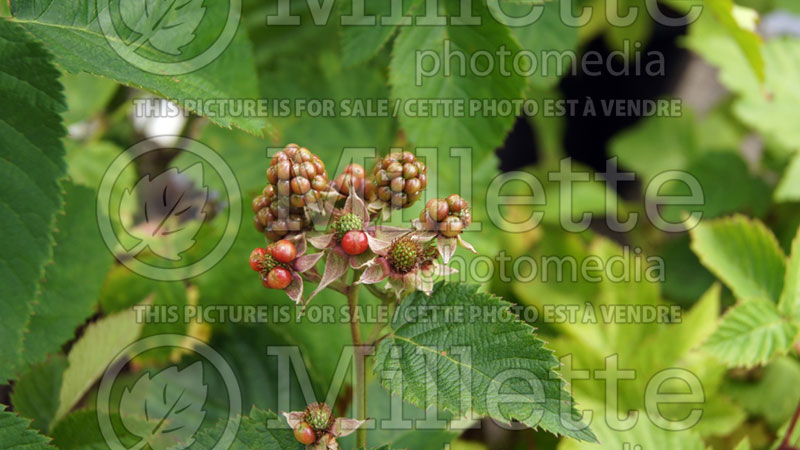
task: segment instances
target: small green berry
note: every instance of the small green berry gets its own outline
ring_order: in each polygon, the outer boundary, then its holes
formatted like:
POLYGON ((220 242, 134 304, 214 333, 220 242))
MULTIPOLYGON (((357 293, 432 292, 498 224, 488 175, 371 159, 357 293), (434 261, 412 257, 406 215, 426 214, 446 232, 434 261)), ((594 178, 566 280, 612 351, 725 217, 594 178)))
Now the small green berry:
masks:
POLYGON ((333 225, 333 229, 335 234, 335 238, 337 241, 341 241, 345 234, 350 231, 357 230, 361 230, 363 226, 363 222, 361 218, 354 214, 348 213, 339 218, 333 225))

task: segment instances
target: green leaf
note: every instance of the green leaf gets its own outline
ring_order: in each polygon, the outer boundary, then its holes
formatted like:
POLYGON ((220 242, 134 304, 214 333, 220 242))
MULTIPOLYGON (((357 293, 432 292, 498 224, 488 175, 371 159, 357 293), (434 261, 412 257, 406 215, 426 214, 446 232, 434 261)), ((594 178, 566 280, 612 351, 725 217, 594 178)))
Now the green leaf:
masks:
MULTIPOLYGON (((707 152, 694 158, 683 170, 695 178, 702 188, 704 202, 700 205, 665 205, 660 212, 665 221, 673 223, 680 222, 684 214, 688 214, 692 211, 701 211, 706 220, 737 212, 746 212, 753 216, 760 216, 764 214, 770 202, 770 188, 761 178, 752 174, 741 156, 732 152, 707 152), (737 183, 729 183, 730 179, 736 179, 737 183)), ((690 188, 682 181, 673 181, 664 184, 659 194, 673 196, 688 196, 692 194, 690 188)), ((666 168, 660 167, 661 172, 666 168)))
MULTIPOLYGON (((614 430, 607 422, 600 414, 596 414, 593 421, 599 442, 603 443, 602 448, 613 449, 639 448, 644 449, 662 449, 702 450, 706 448, 700 436, 692 430, 680 431, 670 431, 661 428, 648 419, 645 411, 638 411, 639 419, 632 429, 623 431, 614 430)), ((567 440, 563 440, 559 443, 558 450, 590 450, 598 448, 596 444, 567 440)))
MULTIPOLYGON (((572 54, 577 50, 579 28, 567 26, 561 19, 559 3, 553 2, 539 5, 545 9, 542 15, 535 23, 525 26, 509 26, 512 36, 518 41, 521 48, 533 53, 539 65, 528 78, 530 83, 539 88, 548 88, 554 86, 561 76, 571 73, 574 58, 561 59, 561 55, 572 54), (552 53, 559 56, 552 57, 552 53)), ((523 17, 531 11, 531 5, 520 2, 508 2, 499 5, 506 16, 513 17, 523 17)))
POLYGON ((800 400, 800 385, 796 382, 800 377, 800 362, 789 356, 775 358, 761 371, 756 373, 757 379, 730 379, 721 387, 721 392, 730 397, 737 403, 743 406, 749 415, 762 417, 772 429, 777 430, 782 425, 790 420, 800 400))
MULTIPOLYGON (((365 3, 365 14, 367 18, 374 17, 375 23, 371 24, 342 26, 341 30, 342 62, 347 66, 358 64, 367 61, 379 52, 385 46, 397 29, 399 25, 385 25, 381 22, 392 15, 392 6, 395 2, 387 1, 373 1, 365 3)), ((420 4, 421 0, 404 0, 402 4, 401 15, 410 17, 410 13, 420 4)), ((341 3, 345 6, 343 10, 343 15, 349 15, 350 3, 341 3)), ((395 21, 398 19, 390 19, 395 21)))
POLYGON ((121 2, 120 12, 123 22, 131 29, 140 35, 137 39, 137 43, 147 42, 155 49, 174 55, 181 55, 181 49, 195 39, 194 31, 198 28, 206 12, 202 0, 183 0, 171 2, 161 2, 149 0, 142 2, 121 2))
POLYGON ((11 397, 11 402, 18 413, 23 416, 33 420, 31 427, 47 432, 50 422, 53 418, 58 407, 59 391, 61 384, 63 373, 67 366, 66 358, 62 356, 56 356, 45 362, 32 367, 16 381, 11 397))
POLYGON ((795 202, 800 201, 800 153, 797 153, 791 160, 774 192, 774 199, 779 202, 795 202))
MULTIPOLYGON (((51 433, 54 445, 63 450, 105 450, 109 448, 109 444, 102 434, 98 420, 98 412, 94 410, 81 410, 70 414, 55 426, 51 433)), ((132 436, 128 430, 121 426, 114 426, 114 432, 125 448, 133 448, 139 439, 132 436)), ((119 416, 113 413, 109 418, 112 425, 119 422, 119 416)))
POLYGON ((43 267, 52 254, 54 216, 61 206, 62 191, 57 181, 65 172, 63 145, 60 140, 65 133, 58 113, 65 109, 61 87, 57 80, 60 74, 52 65, 50 56, 38 43, 32 42, 20 26, 0 19, 0 57, 5 61, 24 61, 24 64, 5 64, 0 75, 0 141, 0 228, 4 234, 0 247, 0 283, 3 287, 3 294, 0 298, 0 353, 0 384, 12 377, 23 363, 22 351, 27 322, 32 313, 39 282, 44 273, 43 267))
POLYGON ((508 308, 512 305, 487 294, 479 294, 474 285, 438 283, 430 297, 418 291, 403 300, 392 322, 392 333, 379 344, 375 358, 375 372, 389 391, 420 407, 428 407, 432 401, 442 409, 460 416, 472 411, 506 422, 516 419, 532 427, 541 427, 551 432, 589 441, 597 441, 588 427, 573 431, 562 424, 563 416, 574 412, 573 400, 565 390, 564 381, 554 373, 559 362, 534 334, 531 326, 519 321, 508 308), (490 313, 476 320, 458 319, 458 312, 465 313, 473 308, 490 313), (502 381, 497 377, 513 369, 516 376, 502 381), (438 312, 434 315, 422 312, 421 307, 432 308, 438 312), (541 412, 541 418, 534 418, 534 408, 541 412), (533 384, 541 388, 534 391, 533 384))
POLYGON ((46 437, 29 428, 30 422, 9 411, 5 411, 6 405, 0 405, 0 442, 2 442, 4 448, 20 448, 30 450, 52 449, 57 448, 48 444, 49 439, 46 437))
POLYGON ((735 113, 742 121, 751 126, 767 137, 790 149, 797 149, 800 138, 800 131, 789 114, 796 109, 796 105, 800 102, 800 87, 795 83, 787 83, 786 80, 800 78, 800 39, 784 38, 776 38, 767 42, 763 50, 766 63, 766 79, 764 87, 755 91, 749 91, 742 93, 742 97, 734 106, 735 113))
POLYGON ((745 9, 734 4, 733 0, 710 0, 705 3, 713 13, 715 17, 732 37, 739 47, 757 78, 763 82, 765 79, 765 67, 764 59, 761 53, 762 39, 755 31, 755 21, 751 24, 744 24, 740 19, 742 10, 745 9), (752 25, 752 29, 748 28, 752 25))
POLYGON ((91 119, 103 110, 120 86, 112 80, 84 73, 72 74, 66 72, 62 74, 61 81, 64 87, 67 109, 62 115, 66 124, 71 124, 86 120, 91 119), (91 95, 86 94, 91 91, 91 95))
MULTIPOLYGON (((112 79, 122 84, 145 89, 184 106, 186 100, 239 99, 255 99, 259 97, 255 67, 251 46, 243 30, 239 30, 231 43, 215 60, 203 68, 184 75, 171 76, 156 74, 140 69, 120 57, 108 43, 98 20, 96 2, 88 0, 64 2, 36 2, 32 0, 12 0, 11 9, 16 20, 53 52, 61 66, 73 73, 84 72, 112 79)), ((201 55, 217 39, 228 16, 228 2, 207 6, 202 22, 194 32, 197 36, 181 53, 191 56, 201 55)), ((170 53, 159 49, 153 43, 166 50, 175 50, 171 42, 179 43, 173 33, 156 33, 151 31, 144 34, 133 32, 127 37, 121 33, 116 39, 125 39, 125 44, 141 45, 136 54, 153 61, 169 62, 170 53), (137 36, 146 39, 149 43, 137 42, 137 36)), ((210 121, 227 128, 234 126, 261 137, 265 124, 262 118, 236 115, 224 110, 209 116, 210 121)), ((189 109, 202 115, 204 111, 194 105, 186 104, 189 109)), ((172 12, 169 20, 180 20, 181 12, 172 12)), ((125 28, 118 20, 112 20, 117 28, 125 28)), ((123 2, 132 5, 139 5, 143 2, 123 2)), ((193 0, 192 5, 201 3, 193 0)))
POLYGON ((131 309, 104 318, 87 327, 83 335, 73 346, 68 356, 69 365, 64 374, 59 396, 59 407, 52 422, 51 427, 63 418, 75 405, 101 375, 117 354, 127 346, 135 341, 139 335, 142 327, 142 323, 137 323, 135 310, 131 309))
POLYGON ((747 367, 764 364, 777 353, 785 353, 788 346, 792 343, 798 332, 797 328, 780 316, 774 303, 767 300, 755 299, 737 305, 729 310, 723 317, 719 327, 703 346, 717 358, 730 366, 743 366, 747 367))
MULTIPOLYGON (((288 425, 284 428, 267 428, 267 420, 284 420, 271 411, 265 411, 254 407, 248 416, 241 418, 241 422, 233 444, 228 448, 232 450, 248 450, 252 449, 277 450, 287 450, 294 449, 301 450, 306 448, 295 439, 291 430, 288 425)), ((205 449, 210 449, 214 448, 222 432, 223 423, 211 430, 201 430, 195 437, 196 441, 192 448, 205 449)))
POLYGON ((664 170, 685 168, 695 156, 700 153, 698 146, 698 138, 692 115, 688 114, 677 118, 655 117, 644 120, 630 129, 623 132, 614 137, 610 144, 610 153, 619 158, 620 164, 628 170, 632 170, 643 177, 646 183, 664 170))
POLYGON ((64 213, 56 218, 55 246, 52 262, 46 266, 44 279, 33 309, 33 314, 28 325, 28 333, 24 343, 23 356, 28 365, 44 360, 46 354, 59 351, 62 345, 74 337, 76 328, 93 314, 102 285, 114 259, 96 232, 86 232, 96 229, 97 217, 95 207, 95 190, 65 182, 64 213))
POLYGON ((789 149, 796 149, 800 136, 800 132, 792 119, 791 113, 800 99, 800 88, 794 84, 785 82, 789 79, 797 79, 800 75, 800 39, 789 37, 779 37, 769 40, 763 45, 762 52, 764 62, 765 76, 763 84, 734 38, 727 33, 723 26, 713 19, 713 15, 703 15, 690 29, 690 33, 685 42, 690 49, 698 53, 713 65, 720 69, 719 76, 721 82, 738 96, 733 108, 737 117, 746 124, 754 128, 766 137, 789 149))
MULTIPOLYGON (((477 2, 474 6, 474 14, 482 19, 482 26, 449 25, 443 26, 406 27, 401 30, 394 45, 390 67, 390 81, 393 98, 400 102, 424 100, 451 99, 468 103, 473 99, 484 101, 521 99, 526 80, 513 70, 510 59, 505 58, 506 67, 501 67, 500 57, 496 54, 502 47, 513 53, 519 51, 519 47, 511 37, 508 29, 493 19, 483 4, 477 2), (456 72, 445 75, 443 67, 430 77, 423 77, 421 71, 431 69, 433 58, 425 59, 418 70, 417 58, 423 54, 434 55, 444 65, 446 42, 452 52, 464 52, 467 69, 463 75, 457 63, 452 69, 456 72), (493 69, 488 75, 481 77, 469 68, 469 58, 478 51, 488 51, 492 56, 493 69), (511 75, 502 77, 501 70, 507 70, 511 75), (420 81, 416 79, 419 70, 420 81)), ((469 114, 466 104, 464 117, 415 117, 405 114, 398 116, 401 126, 415 145, 423 147, 438 147, 440 155, 449 157, 449 148, 454 147, 470 147, 474 152, 473 159, 477 161, 501 144, 515 120, 514 114, 469 114)), ((460 3, 456 0, 446 0, 445 8, 453 15, 459 14, 460 3)), ((478 70, 485 70, 486 57, 483 64, 477 64, 478 70)))
POLYGON ((692 249, 698 256, 703 264, 730 288, 739 300, 765 299, 777 302, 781 294, 785 269, 785 257, 773 233, 760 221, 737 215, 729 218, 703 222, 690 231, 692 239, 692 249))
POLYGON ((800 228, 797 233, 793 241, 790 258, 787 265, 783 290, 779 302, 778 309, 782 315, 800 321, 800 228))

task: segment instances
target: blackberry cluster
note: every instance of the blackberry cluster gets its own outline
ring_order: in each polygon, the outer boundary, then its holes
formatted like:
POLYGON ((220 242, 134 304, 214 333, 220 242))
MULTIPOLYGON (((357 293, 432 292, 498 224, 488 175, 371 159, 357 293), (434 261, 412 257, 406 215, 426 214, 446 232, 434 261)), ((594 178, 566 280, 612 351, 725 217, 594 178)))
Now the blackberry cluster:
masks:
POLYGON ((432 231, 437 231, 447 237, 456 237, 471 224, 471 214, 468 202, 456 194, 452 194, 445 199, 437 198, 428 201, 425 208, 421 212, 419 218, 424 229, 432 231))
POLYGON ((427 179, 426 166, 411 153, 405 151, 401 153, 397 152, 389 154, 376 164, 373 175, 378 199, 389 204, 395 209, 407 208, 422 196, 423 191, 427 185, 427 179))
POLYGON ((299 147, 295 144, 290 144, 273 156, 266 174, 268 183, 261 194, 253 199, 252 207, 255 214, 254 222, 257 230, 264 233, 268 239, 277 240, 291 232, 297 232, 312 227, 311 211, 322 211, 326 196, 329 190, 328 176, 323 163, 320 158, 305 148, 299 147))
POLYGON ((368 202, 376 200, 376 187, 374 181, 366 179, 366 171, 360 164, 352 163, 345 167, 344 171, 336 177, 332 184, 332 188, 342 197, 346 197, 350 195, 351 191, 354 191, 363 199, 368 202))

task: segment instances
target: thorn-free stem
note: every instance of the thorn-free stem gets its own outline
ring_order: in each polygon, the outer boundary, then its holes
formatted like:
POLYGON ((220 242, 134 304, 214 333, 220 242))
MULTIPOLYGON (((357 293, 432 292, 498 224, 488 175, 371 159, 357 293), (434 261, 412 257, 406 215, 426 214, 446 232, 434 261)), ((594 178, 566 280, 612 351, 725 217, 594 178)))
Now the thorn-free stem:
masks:
MULTIPOLYGON (((350 327, 352 340, 354 348, 354 368, 356 376, 355 385, 353 391, 354 401, 356 404, 356 418, 359 420, 366 420, 366 408, 367 404, 366 389, 365 363, 366 351, 362 340, 358 316, 358 296, 360 285, 356 283, 360 279, 363 269, 354 270, 352 283, 347 291, 347 295, 350 317, 350 327)), ((366 426, 361 426, 356 431, 356 448, 361 448, 366 446, 366 426)))

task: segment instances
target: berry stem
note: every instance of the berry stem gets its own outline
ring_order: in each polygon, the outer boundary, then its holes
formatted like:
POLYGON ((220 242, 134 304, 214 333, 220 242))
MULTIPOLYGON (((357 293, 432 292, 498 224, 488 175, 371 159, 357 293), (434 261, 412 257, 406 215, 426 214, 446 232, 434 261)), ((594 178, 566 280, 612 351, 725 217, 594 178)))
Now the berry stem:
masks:
MULTIPOLYGON (((347 290, 347 295, 350 317, 350 325, 352 340, 355 352, 354 370, 356 371, 356 379, 353 393, 356 404, 356 418, 360 420, 366 420, 366 415, 367 398, 366 395, 366 383, 365 360, 367 352, 362 340, 358 316, 358 305, 359 301, 358 297, 360 285, 356 283, 360 279, 363 269, 354 270, 352 283, 347 290)), ((356 431, 357 448, 366 447, 366 427, 361 426, 356 431)))
POLYGON ((791 422, 787 430, 783 440, 778 450, 797 450, 791 444, 792 435, 794 434, 794 430, 797 424, 800 419, 800 403, 798 406, 794 414, 791 422))

